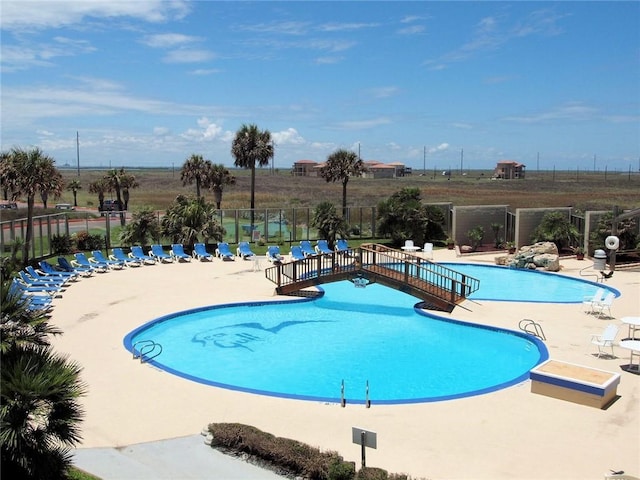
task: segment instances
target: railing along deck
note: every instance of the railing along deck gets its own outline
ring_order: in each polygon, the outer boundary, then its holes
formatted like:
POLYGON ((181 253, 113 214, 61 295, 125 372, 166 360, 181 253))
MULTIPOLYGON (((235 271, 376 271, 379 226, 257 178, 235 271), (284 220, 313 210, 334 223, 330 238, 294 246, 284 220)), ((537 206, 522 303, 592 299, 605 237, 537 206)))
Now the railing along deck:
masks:
POLYGON ((369 279, 406 292, 432 304, 436 307, 449 311, 479 288, 479 280, 423 258, 418 254, 408 253, 377 244, 363 244, 359 248, 344 254, 338 253, 310 256, 305 259, 277 264, 265 271, 266 278, 276 284, 276 291, 280 294, 287 294, 310 286, 353 278, 364 275, 369 279))

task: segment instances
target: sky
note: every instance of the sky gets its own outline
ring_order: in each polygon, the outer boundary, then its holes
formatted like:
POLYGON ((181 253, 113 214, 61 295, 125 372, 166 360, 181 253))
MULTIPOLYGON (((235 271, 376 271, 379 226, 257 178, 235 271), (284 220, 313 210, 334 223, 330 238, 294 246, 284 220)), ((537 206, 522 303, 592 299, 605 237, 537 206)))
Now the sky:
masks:
POLYGON ((364 1, 350 2, 131 0, 35 1, 2 0, 0 7, 1 41, 1 149, 39 147, 59 165, 87 167, 180 167, 193 153, 230 168, 235 163, 230 151, 235 133, 246 123, 271 131, 275 149, 272 167, 288 170, 297 159, 323 161, 338 148, 353 150, 365 161, 401 162, 415 169, 488 169, 505 159, 523 162, 530 171, 558 169, 640 171, 640 2, 481 2, 364 1))

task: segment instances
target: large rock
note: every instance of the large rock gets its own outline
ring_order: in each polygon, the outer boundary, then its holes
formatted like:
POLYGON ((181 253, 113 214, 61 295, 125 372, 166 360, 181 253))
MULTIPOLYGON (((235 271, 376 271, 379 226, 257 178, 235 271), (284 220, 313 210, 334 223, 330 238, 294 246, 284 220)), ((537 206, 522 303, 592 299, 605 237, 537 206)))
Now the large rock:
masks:
POLYGON ((556 245, 552 242, 539 242, 535 244, 521 247, 517 253, 513 255, 500 256, 495 258, 495 263, 499 265, 503 265, 516 268, 529 269, 543 268, 548 271, 559 271, 560 267, 558 251, 556 245))

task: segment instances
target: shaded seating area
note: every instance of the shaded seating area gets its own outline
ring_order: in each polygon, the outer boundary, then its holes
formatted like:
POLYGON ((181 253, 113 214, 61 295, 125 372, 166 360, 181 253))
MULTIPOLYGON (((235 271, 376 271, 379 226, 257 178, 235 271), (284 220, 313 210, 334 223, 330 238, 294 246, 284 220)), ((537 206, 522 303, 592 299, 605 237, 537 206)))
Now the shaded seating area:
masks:
POLYGON ((206 251, 206 247, 204 243, 195 243, 192 253, 193 258, 195 258, 200 261, 212 261, 214 257, 213 255, 206 251))
POLYGON ((279 263, 283 262, 284 258, 281 254, 279 246, 269 246, 267 250, 267 260, 270 262, 275 263, 279 263))
POLYGON ((156 264, 156 259, 149 255, 145 254, 141 246, 131 246, 131 252, 129 253, 129 257, 139 260, 144 264, 156 264))
POLYGON ((235 260, 235 256, 231 251, 228 243, 226 242, 221 242, 216 249, 216 256, 222 259, 223 260, 235 260))
POLYGON ((174 260, 179 261, 191 262, 191 256, 185 253, 184 248, 182 244, 171 244, 170 254, 174 260))
POLYGON ((241 258, 246 260, 247 259, 255 256, 255 254, 251 249, 250 244, 246 241, 241 241, 238 245, 236 252, 237 256, 241 257, 241 258))
POLYGON ((138 267, 143 265, 143 260, 127 256, 124 252, 122 248, 117 247, 112 249, 112 254, 108 257, 112 260, 119 261, 124 265, 128 267, 138 267))
POLYGON ((322 239, 317 241, 317 243, 315 247, 315 252, 319 254, 327 255, 331 255, 335 252, 330 248, 329 249, 328 241, 326 240, 322 240, 322 239))
POLYGON ((171 255, 165 252, 162 245, 156 244, 151 244, 151 250, 149 251, 149 255, 154 258, 161 263, 172 263, 174 259, 171 255))

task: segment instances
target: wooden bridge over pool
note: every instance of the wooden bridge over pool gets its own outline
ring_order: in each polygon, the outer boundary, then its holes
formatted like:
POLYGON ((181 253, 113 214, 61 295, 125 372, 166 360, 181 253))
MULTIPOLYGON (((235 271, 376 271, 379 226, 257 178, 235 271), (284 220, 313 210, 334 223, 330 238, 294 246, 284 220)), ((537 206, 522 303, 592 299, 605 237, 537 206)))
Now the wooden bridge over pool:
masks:
POLYGON ((285 295, 293 294, 311 286, 338 281, 349 280, 357 287, 365 287, 370 283, 378 283, 405 292, 422 300, 425 308, 450 312, 479 288, 479 280, 425 259, 419 253, 411 253, 377 244, 363 244, 358 248, 342 253, 309 256, 304 259, 288 262, 277 263, 265 270, 266 278, 276 284, 276 293, 285 295))

